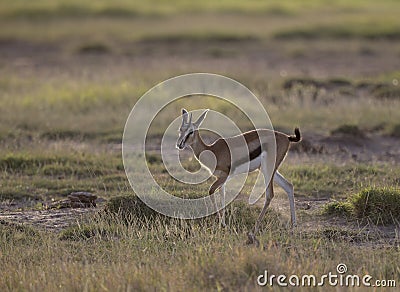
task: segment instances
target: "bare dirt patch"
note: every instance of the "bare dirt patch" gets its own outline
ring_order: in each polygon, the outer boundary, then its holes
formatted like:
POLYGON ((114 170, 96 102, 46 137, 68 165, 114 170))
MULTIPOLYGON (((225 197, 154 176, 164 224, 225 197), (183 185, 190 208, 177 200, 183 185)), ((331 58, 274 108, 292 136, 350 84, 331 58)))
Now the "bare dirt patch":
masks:
POLYGON ((29 225, 50 231, 58 232, 74 224, 76 224, 87 214, 97 212, 102 208, 83 208, 75 209, 69 208, 67 209, 60 209, 38 210, 14 211, 5 211, 0 214, 0 220, 7 222, 11 222, 15 224, 29 225))

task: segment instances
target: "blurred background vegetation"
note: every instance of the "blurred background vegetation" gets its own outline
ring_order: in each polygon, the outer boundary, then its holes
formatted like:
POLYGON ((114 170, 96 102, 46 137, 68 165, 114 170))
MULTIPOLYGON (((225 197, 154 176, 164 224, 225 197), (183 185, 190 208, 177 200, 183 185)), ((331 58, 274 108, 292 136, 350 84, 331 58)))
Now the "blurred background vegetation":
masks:
POLYGON ((165 1, 161 0, 151 1, 86 1, 48 0, 30 1, 20 0, 12 1, 2 0, 0 4, 1 30, 0 34, 1 38, 43 40, 51 41, 89 37, 103 37, 111 40, 134 40, 156 37, 162 35, 166 38, 211 38, 215 35, 224 35, 232 37, 269 38, 305 38, 336 37, 385 38, 398 39, 400 26, 398 17, 399 5, 396 0, 372 1, 344 1, 340 0, 332 1, 311 0, 301 1, 261 1, 257 0, 245 1, 226 0, 222 1, 165 1))
POLYGON ((308 123, 309 130, 327 133, 343 124, 356 124, 366 128, 383 127, 388 134, 398 125, 391 121, 398 119, 397 104, 393 105, 399 94, 398 83, 400 73, 398 65, 400 53, 400 20, 398 16, 400 5, 398 1, 325 1, 319 0, 295 1, 189 1, 82 1, 50 0, 28 1, 23 0, 9 1, 1 0, 0 5, 0 91, 1 117, 0 136, 14 135, 26 131, 51 136, 54 131, 81 132, 88 136, 120 134, 129 109, 145 91, 166 78, 189 72, 209 72, 223 74, 241 81, 263 99, 276 126, 282 129, 291 128, 293 124, 308 123), (317 89, 317 93, 297 88, 288 93, 282 84, 298 77, 312 79, 324 85, 319 88, 311 84, 312 90, 317 89), (360 102, 349 102, 349 97, 358 96, 363 85, 371 90, 361 92, 365 97, 359 110, 360 102), (349 85, 335 87, 338 79, 349 85), (282 107, 287 108, 286 113, 280 114, 282 107), (389 104, 381 105, 390 96, 389 104), (301 114, 295 109, 302 106, 301 114), (335 105, 331 102, 333 98, 337 100, 335 105))
MULTIPOLYGON (((113 290, 189 290, 250 291, 257 289, 255 278, 266 268, 275 274, 310 273, 321 275, 334 270, 338 263, 348 263, 349 271, 373 275, 376 279, 399 279, 399 243, 398 234, 400 154, 398 149, 400 132, 400 0, 317 0, 223 1, 159 0, 148 1, 128 0, 0 0, 0 267, 0 291, 29 290, 113 290), (126 119, 135 102, 149 89, 165 79, 191 72, 218 73, 235 79, 250 88, 265 106, 276 129, 289 133, 298 125, 305 140, 291 150, 281 171, 294 184, 300 228, 290 232, 286 225, 289 213, 286 195, 278 188, 260 238, 265 250, 243 247, 246 234, 258 215, 258 207, 235 202, 228 209, 229 228, 221 229, 215 217, 194 221, 167 220, 149 214, 133 194, 125 175, 121 155, 121 140, 126 119), (75 191, 89 191, 106 200, 106 214, 101 203, 97 215, 82 217, 69 210, 45 209, 49 205, 75 191), (357 220, 364 215, 369 218, 365 226, 357 220)), ((166 172, 157 148, 165 127, 180 114, 180 109, 211 108, 224 113, 246 129, 243 119, 235 108, 208 96, 197 100, 183 99, 166 107, 153 122, 149 137, 148 166, 158 182, 175 195, 200 197, 207 193, 209 183, 189 187, 172 180, 166 172)), ((184 166, 195 171, 199 167, 188 155, 184 166)), ((245 199, 250 187, 246 185, 241 194, 245 199)))

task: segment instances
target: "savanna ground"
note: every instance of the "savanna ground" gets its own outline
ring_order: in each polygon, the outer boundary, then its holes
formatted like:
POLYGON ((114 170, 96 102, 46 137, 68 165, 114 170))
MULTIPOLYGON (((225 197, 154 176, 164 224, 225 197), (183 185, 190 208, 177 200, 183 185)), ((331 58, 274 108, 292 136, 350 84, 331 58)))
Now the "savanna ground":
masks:
MULTIPOLYGON (((273 274, 321 275, 334 272, 338 263, 345 263, 350 274, 369 274, 375 279, 400 279, 399 227, 400 139, 400 4, 395 1, 322 1, 223 1, 215 2, 168 1, 140 2, 122 1, 2 1, 0 5, 0 199, 0 291, 29 290, 53 291, 58 290, 168 290, 177 291, 234 290, 243 291, 272 289, 257 286, 256 277, 266 270, 273 274), (286 195, 278 187, 260 234, 261 247, 246 246, 246 234, 253 225, 262 202, 252 207, 246 204, 246 186, 237 200, 228 207, 228 226, 221 229, 215 216, 192 221, 169 219, 153 213, 136 200, 126 178, 121 156, 121 140, 126 119, 137 99, 151 87, 168 78, 190 72, 208 72, 221 74, 238 80, 256 93, 266 108, 275 128, 291 134, 295 125, 301 127, 304 142, 293 147, 281 168, 281 173, 294 184, 299 227, 293 230, 288 227, 289 210, 286 195), (57 201, 76 191, 89 191, 100 198, 96 208, 79 209, 57 208, 57 201), (366 208, 373 194, 383 198, 373 210, 366 208), (361 197, 370 194, 364 204, 361 197)), ((166 108, 157 118, 148 141, 151 148, 147 156, 150 169, 160 184, 177 196, 199 197, 207 193, 209 182, 196 187, 180 185, 168 178, 159 155, 160 136, 164 129, 179 113, 181 106, 194 110, 200 105, 184 99, 166 108)), ((235 109, 213 99, 203 97, 200 107, 218 110, 235 119, 245 129, 235 109)), ((193 160, 186 159, 184 163, 188 169, 197 169, 193 160)))

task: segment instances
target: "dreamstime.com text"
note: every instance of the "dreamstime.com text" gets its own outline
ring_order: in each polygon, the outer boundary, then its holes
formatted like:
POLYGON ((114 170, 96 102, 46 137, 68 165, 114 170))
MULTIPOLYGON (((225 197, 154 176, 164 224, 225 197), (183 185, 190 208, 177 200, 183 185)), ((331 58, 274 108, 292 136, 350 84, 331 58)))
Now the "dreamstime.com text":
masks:
POLYGON ((290 286, 295 287, 312 287, 329 285, 330 286, 353 287, 396 287, 396 280, 392 279, 389 280, 385 279, 373 279, 373 277, 367 274, 363 275, 345 274, 347 271, 347 266, 341 263, 337 265, 336 269, 337 273, 331 272, 318 276, 310 274, 298 275, 294 274, 289 276, 284 274, 277 275, 273 274, 269 274, 266 269, 263 274, 260 274, 257 278, 257 284, 260 286, 272 286, 276 285, 282 287, 290 286))

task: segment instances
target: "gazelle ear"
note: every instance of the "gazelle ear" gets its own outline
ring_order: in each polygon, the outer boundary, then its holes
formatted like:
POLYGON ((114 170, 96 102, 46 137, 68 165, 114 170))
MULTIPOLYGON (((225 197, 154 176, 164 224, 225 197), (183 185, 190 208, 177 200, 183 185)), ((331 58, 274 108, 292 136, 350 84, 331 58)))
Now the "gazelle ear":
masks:
POLYGON ((197 120, 197 121, 193 123, 194 127, 197 129, 203 121, 205 118, 209 110, 208 108, 207 110, 205 110, 197 120))
POLYGON ((186 109, 182 108, 182 126, 183 124, 188 122, 188 113, 186 109))

